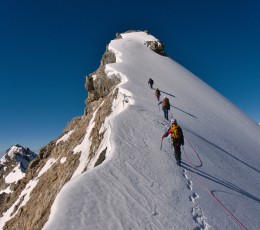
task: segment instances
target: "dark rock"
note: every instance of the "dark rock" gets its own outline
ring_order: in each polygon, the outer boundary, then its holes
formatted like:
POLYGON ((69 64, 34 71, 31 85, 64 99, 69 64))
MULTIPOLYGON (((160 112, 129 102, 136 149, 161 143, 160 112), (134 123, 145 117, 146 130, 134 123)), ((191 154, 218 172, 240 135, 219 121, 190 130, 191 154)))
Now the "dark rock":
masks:
POLYGON ((93 81, 93 77, 90 75, 89 74, 86 78, 86 85, 85 86, 88 92, 91 93, 94 89, 93 81))
POLYGON ((94 166, 95 167, 101 164, 105 159, 107 148, 106 148, 100 153, 99 157, 94 166))
POLYGON ((166 56, 166 54, 164 50, 164 45, 159 41, 146 41, 144 44, 153 51, 163 56, 166 56))

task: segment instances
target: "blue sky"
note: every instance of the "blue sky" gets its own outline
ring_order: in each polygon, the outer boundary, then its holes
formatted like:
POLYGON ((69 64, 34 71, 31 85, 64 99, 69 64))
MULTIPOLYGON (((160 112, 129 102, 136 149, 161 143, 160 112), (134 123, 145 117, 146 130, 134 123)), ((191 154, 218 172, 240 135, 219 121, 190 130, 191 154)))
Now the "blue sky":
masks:
POLYGON ((256 121, 260 122, 260 96, 259 92, 260 78, 260 5, 259 1, 222 0, 210 1, 206 0, 136 1, 95 1, 91 3, 87 1, 59 1, 55 0, 35 1, 22 1, 14 0, 0 2, 0 116, 0 154, 15 143, 37 150, 59 135, 72 118, 83 114, 84 104, 87 94, 84 88, 85 76, 97 69, 107 44, 115 37, 115 33, 122 32, 132 29, 142 30, 146 29, 165 44, 167 54, 218 91, 256 121))

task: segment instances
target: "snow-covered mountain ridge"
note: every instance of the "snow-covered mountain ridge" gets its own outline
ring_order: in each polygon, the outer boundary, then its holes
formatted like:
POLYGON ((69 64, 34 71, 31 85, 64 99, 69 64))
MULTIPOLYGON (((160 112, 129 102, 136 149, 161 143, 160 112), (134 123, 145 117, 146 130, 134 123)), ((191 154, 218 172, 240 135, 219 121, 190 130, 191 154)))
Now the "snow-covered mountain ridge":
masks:
POLYGON ((18 188, 21 180, 25 177, 25 173, 31 161, 33 161, 38 155, 32 151, 27 147, 26 148, 18 144, 15 144, 8 149, 0 160, 0 200, 1 202, 0 213, 2 213, 8 209, 8 202, 15 190, 18 194, 21 190, 18 188))
MULTIPOLYGON (((23 177, 25 172, 28 167, 29 163, 37 157, 37 154, 32 151, 27 147, 24 147, 18 144, 14 144, 16 145, 11 146, 5 153, 0 160, 0 164, 1 180, 5 177, 5 180, 8 184, 13 183, 13 179, 15 182, 23 177), (11 176, 12 172, 17 172, 15 175, 11 176)), ((1 186, 5 185, 1 182, 1 186)))
POLYGON ((73 120, 64 131, 62 135, 41 150, 38 160, 22 181, 34 187, 26 204, 18 207, 18 211, 11 216, 12 206, 0 218, 0 224, 5 229, 22 227, 24 229, 41 229, 44 225, 44 229, 259 229, 259 200, 260 127, 231 103, 202 81, 174 61, 151 50, 151 43, 161 51, 161 44, 156 38, 143 32, 133 32, 122 34, 110 42, 99 69, 87 77, 86 86, 90 95, 86 101, 87 106, 84 115, 73 120), (154 96, 154 91, 147 86, 148 77, 154 78, 154 87, 161 90, 162 94, 169 97, 171 104, 171 114, 183 128, 185 139, 185 144, 182 150, 182 167, 176 166, 169 139, 164 139, 160 152, 161 137, 165 130, 165 125, 169 125, 158 108, 158 102, 154 96), (36 205, 44 199, 44 204, 36 205))

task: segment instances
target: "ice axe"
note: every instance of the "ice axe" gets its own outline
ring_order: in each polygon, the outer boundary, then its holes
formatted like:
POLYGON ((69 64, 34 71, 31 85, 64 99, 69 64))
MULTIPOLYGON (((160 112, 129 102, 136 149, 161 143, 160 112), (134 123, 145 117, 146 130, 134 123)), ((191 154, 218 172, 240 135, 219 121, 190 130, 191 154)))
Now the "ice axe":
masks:
POLYGON ((161 140, 160 150, 162 150, 162 146, 163 138, 161 140))

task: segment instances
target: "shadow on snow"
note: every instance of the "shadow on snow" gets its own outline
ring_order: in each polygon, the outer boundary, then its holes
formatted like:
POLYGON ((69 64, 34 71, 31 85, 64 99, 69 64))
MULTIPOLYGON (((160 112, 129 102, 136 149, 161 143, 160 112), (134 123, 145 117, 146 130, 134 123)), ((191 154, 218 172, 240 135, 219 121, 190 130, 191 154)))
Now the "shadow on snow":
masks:
MULTIPOLYGON (((186 168, 185 169, 198 175, 214 182, 221 185, 226 187, 247 197, 255 201, 260 202, 260 199, 253 195, 241 188, 228 181, 225 180, 209 174, 201 170, 196 168, 196 169, 192 166, 184 162, 182 162, 182 168, 186 168)), ((213 190, 209 192, 213 193, 211 194, 214 195, 214 190, 213 190)))
POLYGON ((259 173, 260 173, 260 171, 257 169, 253 167, 247 163, 235 156, 231 154, 215 144, 209 141, 197 134, 189 130, 185 129, 187 131, 193 134, 198 137, 202 140, 206 142, 211 145, 220 150, 231 157, 243 164, 255 171, 259 173))
POLYGON ((172 105, 170 106, 186 114, 195 118, 197 118, 197 117, 179 108, 172 105))

